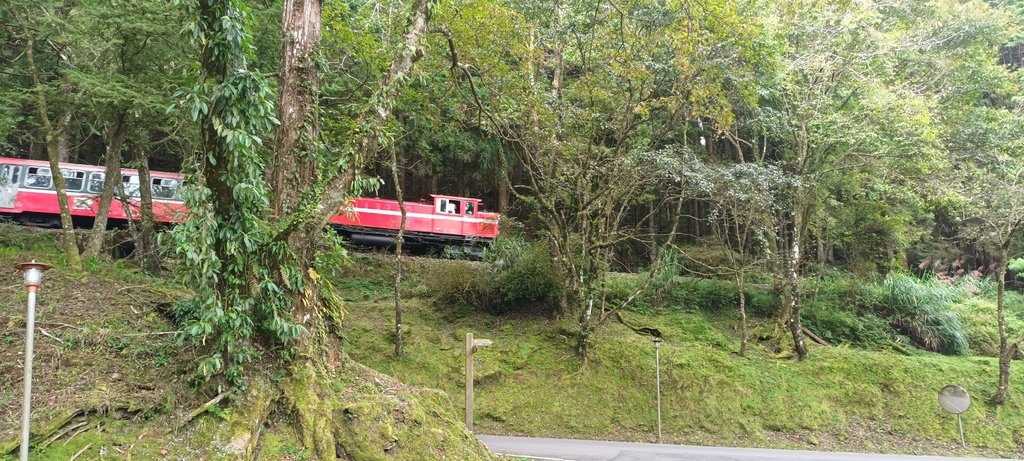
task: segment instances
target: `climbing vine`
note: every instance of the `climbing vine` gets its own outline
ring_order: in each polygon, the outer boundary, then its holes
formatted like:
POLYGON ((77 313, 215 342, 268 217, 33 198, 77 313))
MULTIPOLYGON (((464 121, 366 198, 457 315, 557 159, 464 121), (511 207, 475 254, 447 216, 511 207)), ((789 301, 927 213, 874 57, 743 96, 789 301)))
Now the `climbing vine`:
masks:
POLYGON ((288 344, 303 333, 303 327, 293 322, 289 314, 292 292, 301 292, 304 275, 295 265, 266 263, 292 260, 287 242, 274 240, 272 230, 266 221, 270 192, 264 183, 263 174, 269 153, 260 139, 275 127, 273 94, 265 76, 247 69, 253 50, 245 23, 247 12, 238 0, 179 0, 187 14, 186 34, 201 51, 199 69, 179 96, 179 104, 201 128, 201 149, 187 172, 183 198, 191 211, 187 221, 168 233, 172 250, 180 259, 179 273, 185 284, 195 290, 195 296, 180 303, 177 312, 183 326, 182 340, 194 341, 207 351, 198 364, 199 375, 206 380, 220 373, 237 385, 242 365, 257 360, 256 338, 266 338, 271 343, 288 344))

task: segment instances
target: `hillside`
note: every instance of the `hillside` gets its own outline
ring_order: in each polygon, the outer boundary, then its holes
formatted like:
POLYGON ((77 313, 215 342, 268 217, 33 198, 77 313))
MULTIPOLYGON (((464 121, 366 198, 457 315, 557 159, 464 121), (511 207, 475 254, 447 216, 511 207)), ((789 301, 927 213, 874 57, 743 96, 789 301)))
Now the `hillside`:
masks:
MULTIPOLYGON (((45 276, 38 299, 33 391, 32 460, 153 459, 198 460, 247 459, 234 450, 236 439, 224 439, 223 428, 245 423, 245 405, 257 388, 230 395, 202 412, 197 412, 220 391, 193 385, 195 351, 176 342, 176 326, 168 319, 170 304, 190 293, 164 279, 147 276, 123 261, 109 262, 90 261, 84 274, 70 271, 48 233, 0 224, 0 268, 0 312, 0 324, 4 328, 0 348, 0 460, 16 460, 21 414, 25 295, 15 263, 35 258, 55 266, 45 276)), ((337 396, 342 432, 338 437, 344 459, 359 461, 386 459, 417 461, 427 459, 494 459, 481 444, 460 428, 458 413, 446 394, 405 384, 347 359, 341 367, 337 396)), ((292 427, 287 411, 278 410, 263 430, 253 460, 302 460, 310 456, 292 427)), ((252 364, 252 373, 265 373, 260 364, 252 364)))
MULTIPOLYGON (((737 356, 734 312, 677 305, 622 314, 627 323, 661 330, 665 341, 661 353, 665 442, 677 443, 905 453, 1009 456, 1022 454, 1024 384, 1015 375, 1011 402, 997 409, 985 402, 995 377, 995 360, 986 356, 952 357, 917 351, 910 356, 849 346, 813 346, 809 360, 776 359, 765 347, 753 346, 747 358, 737 356), (935 390, 948 383, 961 384, 973 393, 976 402, 963 418, 969 447, 959 448, 955 419, 941 412, 935 402, 935 390)), ((416 443, 441 443, 421 435, 435 433, 376 412, 393 397, 381 400, 375 395, 417 395, 432 402, 450 425, 462 419, 463 339, 467 330, 496 344, 477 353, 476 428, 479 433, 655 441, 654 352, 650 339, 615 321, 600 328, 591 357, 585 364, 572 355, 571 322, 551 322, 536 305, 498 315, 440 303, 430 277, 484 270, 482 263, 410 257, 405 289, 406 355, 393 358, 391 259, 386 256, 355 254, 345 276, 335 282, 346 300, 345 351, 353 360, 350 398, 374 424, 356 427, 355 440, 370 440, 387 430, 401 449, 384 459, 405 459, 400 453, 412 453, 416 443), (418 387, 441 389, 442 395, 418 387)), ((0 266, 35 257, 55 263, 41 291, 37 349, 33 429, 46 446, 33 452, 38 459, 67 459, 82 451, 81 459, 95 459, 101 453, 126 459, 220 459, 207 448, 218 444, 209 431, 219 421, 232 419, 235 402, 217 405, 191 423, 178 428, 181 418, 215 395, 197 392, 190 382, 192 351, 178 347, 165 309, 188 291, 167 281, 143 275, 122 262, 92 264, 84 275, 70 275, 48 237, 28 230, 0 242, 0 266)), ((11 452, 20 414, 20 366, 23 296, 16 271, 2 271, 0 319, 6 327, 0 349, 4 367, 0 421, 0 451, 11 452)), ((258 459, 304 459, 301 443, 286 425, 270 424, 258 459)), ((979 297, 960 309, 981 310, 992 306, 979 297)), ((390 448, 369 444, 366 453, 387 453, 390 448)))
MULTIPOLYGON (((917 351, 911 357, 892 350, 878 351, 843 345, 828 347, 813 345, 808 361, 776 360, 765 348, 755 346, 747 358, 738 357, 735 313, 731 309, 709 311, 682 304, 657 312, 623 314, 631 325, 658 328, 665 338, 661 349, 664 440, 671 443, 794 448, 901 453, 1012 456, 1024 454, 1023 383, 1014 375, 1011 402, 997 409, 986 402, 994 387, 997 365, 994 357, 952 357, 917 351), (964 418, 968 449, 960 449, 955 418, 942 412, 936 402, 937 389, 952 383, 963 385, 975 398, 964 418)), ((386 257, 361 256, 344 286, 349 313, 346 326, 347 352, 360 361, 404 381, 442 389, 461 404, 464 336, 467 331, 496 343, 476 354, 476 428, 479 433, 594 438, 650 442, 655 440, 654 351, 651 340, 614 321, 599 329, 593 356, 584 364, 572 355, 571 322, 554 322, 532 311, 495 315, 457 306, 439 305, 424 276, 460 272, 449 267, 474 263, 422 259, 411 261, 405 292, 406 355, 393 359, 392 291, 386 257)), ((986 300, 972 300, 973 307, 992 305, 986 300)))

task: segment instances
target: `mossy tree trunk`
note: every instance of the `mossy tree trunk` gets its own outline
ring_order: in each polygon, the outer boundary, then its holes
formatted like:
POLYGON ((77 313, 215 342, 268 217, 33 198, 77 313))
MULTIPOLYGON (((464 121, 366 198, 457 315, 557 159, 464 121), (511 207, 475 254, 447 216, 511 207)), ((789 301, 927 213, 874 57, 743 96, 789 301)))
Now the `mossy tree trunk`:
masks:
MULTIPOLYGON (((141 217, 140 228, 136 242, 136 251, 144 269, 151 274, 156 274, 160 272, 161 266, 160 250, 156 240, 155 218, 153 208, 152 187, 140 187, 140 209, 141 217)), ((137 151, 138 169, 140 184, 152 184, 149 167, 149 151, 144 147, 140 147, 137 151)))
POLYGON ((1008 261, 1007 243, 1001 247, 999 264, 996 272, 997 278, 997 317, 999 340, 999 367, 997 391, 993 398, 993 402, 997 404, 1005 403, 1008 398, 1009 391, 1010 366, 1016 347, 1010 347, 1005 315, 1005 279, 1008 261))
POLYGON ((400 226, 395 238, 395 276, 394 280, 395 328, 395 357, 403 355, 402 320, 401 289, 403 270, 403 247, 407 216, 399 171, 397 149, 391 149, 391 161, 390 168, 392 172, 393 180, 400 213, 400 226))
MULTIPOLYGON (((106 131, 107 149, 105 155, 104 185, 100 197, 97 212, 87 246, 82 258, 88 258, 96 256, 101 253, 107 226, 109 214, 116 188, 121 184, 121 170, 122 151, 127 131, 126 112, 120 111, 112 124, 106 131)), ((149 182, 142 182, 140 176, 140 190, 146 188, 149 182)))
POLYGON ((29 73, 33 82, 39 119, 45 139, 47 154, 50 166, 53 184, 56 190, 62 230, 60 241, 70 267, 75 270, 82 270, 81 255, 78 247, 68 199, 65 180, 59 164, 61 155, 59 127, 55 127, 50 121, 48 102, 35 61, 35 40, 26 26, 22 25, 23 36, 26 40, 26 47, 25 54, 29 73))

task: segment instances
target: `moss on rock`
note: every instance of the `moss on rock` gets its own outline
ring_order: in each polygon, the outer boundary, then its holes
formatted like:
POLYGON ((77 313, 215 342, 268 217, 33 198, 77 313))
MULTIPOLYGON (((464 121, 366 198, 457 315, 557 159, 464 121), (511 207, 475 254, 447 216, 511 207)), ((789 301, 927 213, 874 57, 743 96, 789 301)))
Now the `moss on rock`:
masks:
POLYGON ((494 458, 485 447, 469 433, 453 411, 454 407, 446 394, 436 390, 411 387, 361 365, 350 362, 345 368, 333 420, 339 445, 344 447, 346 457, 352 461, 421 460, 489 460, 494 458))

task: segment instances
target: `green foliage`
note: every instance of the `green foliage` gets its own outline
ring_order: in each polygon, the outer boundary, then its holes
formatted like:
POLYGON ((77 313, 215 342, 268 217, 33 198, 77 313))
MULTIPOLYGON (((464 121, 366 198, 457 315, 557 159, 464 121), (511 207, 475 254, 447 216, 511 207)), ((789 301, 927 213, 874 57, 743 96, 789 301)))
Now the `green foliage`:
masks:
MULTIPOLYGON (((996 315, 997 310, 994 297, 986 296, 969 296, 953 304, 951 308, 963 321, 972 354, 994 357, 998 357, 999 349, 998 321, 996 315)), ((1006 294, 1006 322, 1009 333, 1024 331, 1024 295, 1009 290, 1006 294)))
MULTIPOLYGON (((641 293, 637 302, 626 308, 632 311, 646 313, 689 311, 697 310, 717 313, 726 312, 733 314, 739 307, 739 293, 735 282, 722 280, 675 277, 671 285, 650 288, 641 293)), ((748 314, 767 318, 775 311, 777 302, 772 294, 762 286, 747 284, 744 290, 748 314)), ((637 277, 618 274, 612 274, 605 286, 607 299, 612 303, 620 302, 632 293, 640 283, 637 277)))
POLYGON ((953 302, 962 298, 963 293, 955 287, 943 285, 932 279, 919 279, 910 275, 894 273, 886 277, 883 283, 886 290, 885 303, 894 325, 913 339, 917 344, 926 349, 951 355, 966 355, 970 352, 967 336, 962 320, 950 307, 953 302))
MULTIPOLYGON (((935 445, 917 445, 928 439, 944 446, 960 442, 955 423, 936 409, 934 391, 949 382, 957 382, 977 394, 991 388, 995 361, 987 358, 946 357, 935 354, 908 357, 892 352, 863 351, 855 347, 815 347, 810 358, 801 362, 774 360, 766 349, 752 345, 748 359, 733 354, 736 332, 717 312, 663 310, 640 314, 625 311, 624 316, 631 325, 659 328, 666 337, 661 349, 664 433, 671 443, 770 446, 816 449, 805 440, 811 436, 839 449, 857 451, 885 449, 922 454, 935 449, 935 445)), ((571 357, 565 335, 566 322, 518 316, 495 316, 482 311, 446 316, 425 300, 407 299, 406 314, 415 332, 406 343, 406 356, 394 358, 388 336, 390 326, 380 321, 393 307, 385 300, 356 302, 349 320, 350 353, 353 358, 408 382, 441 389, 452 395, 462 392, 461 374, 464 361, 462 342, 466 330, 496 342, 476 354, 476 425, 481 432, 576 437, 612 438, 625 432, 643 440, 656 435, 654 404, 638 405, 653 399, 654 352, 649 339, 612 320, 595 333, 596 346, 585 367, 571 357)), ((1017 448, 1016 437, 1023 415, 1012 404, 996 412, 980 398, 964 418, 974 428, 971 453, 981 445, 1013 454, 1017 448)), ((1016 393, 1024 384, 1011 379, 1016 393)))
POLYGON ((49 235, 38 231, 34 229, 28 228, 0 219, 0 248, 16 250, 52 250, 56 248, 53 238, 49 235))
POLYGON ((185 31, 202 53, 201 73, 191 79, 192 86, 179 94, 181 104, 192 120, 204 126, 203 149, 197 171, 189 172, 181 195, 191 211, 186 222, 175 227, 169 235, 172 250, 181 260, 179 275, 183 283, 195 290, 196 296, 181 302, 176 308, 185 338, 202 345, 209 352, 198 361, 199 376, 206 379, 220 373, 237 385, 242 366, 259 356, 253 342, 263 333, 275 343, 287 344, 304 332, 303 327, 291 321, 292 292, 301 292, 305 275, 295 265, 281 265, 278 273, 270 273, 269 261, 287 261, 291 252, 286 241, 274 240, 272 230, 263 220, 269 206, 269 193, 263 181, 266 153, 261 147, 261 139, 276 123, 273 113, 273 94, 264 76, 246 69, 252 54, 244 6, 240 1, 227 0, 204 6, 193 0, 181 0, 189 20, 185 31))
POLYGON ((502 235, 487 251, 484 264, 461 261, 448 261, 440 263, 425 275, 425 283, 429 292, 435 295, 440 303, 488 309, 494 312, 504 312, 538 304, 550 303, 556 297, 558 288, 550 256, 543 242, 527 243, 518 235, 502 235))
POLYGON ((494 301, 496 288, 494 280, 489 276, 482 264, 459 261, 444 261, 444 263, 438 264, 430 271, 424 275, 424 282, 430 292, 436 296, 436 300, 440 305, 478 307, 490 306, 494 301))
POLYGON ((496 263, 492 267, 492 273, 496 275, 497 288, 503 303, 507 306, 515 306, 542 301, 552 301, 557 294, 558 285, 554 272, 554 267, 547 246, 544 242, 536 242, 528 245, 514 244, 498 250, 503 253, 500 264, 496 263))
POLYGON ((860 314, 850 309, 846 309, 841 305, 834 305, 822 302, 807 302, 802 312, 802 318, 806 327, 822 338, 834 344, 845 343, 850 343, 860 347, 871 348, 880 348, 888 345, 895 335, 888 320, 879 317, 872 313, 860 314))

